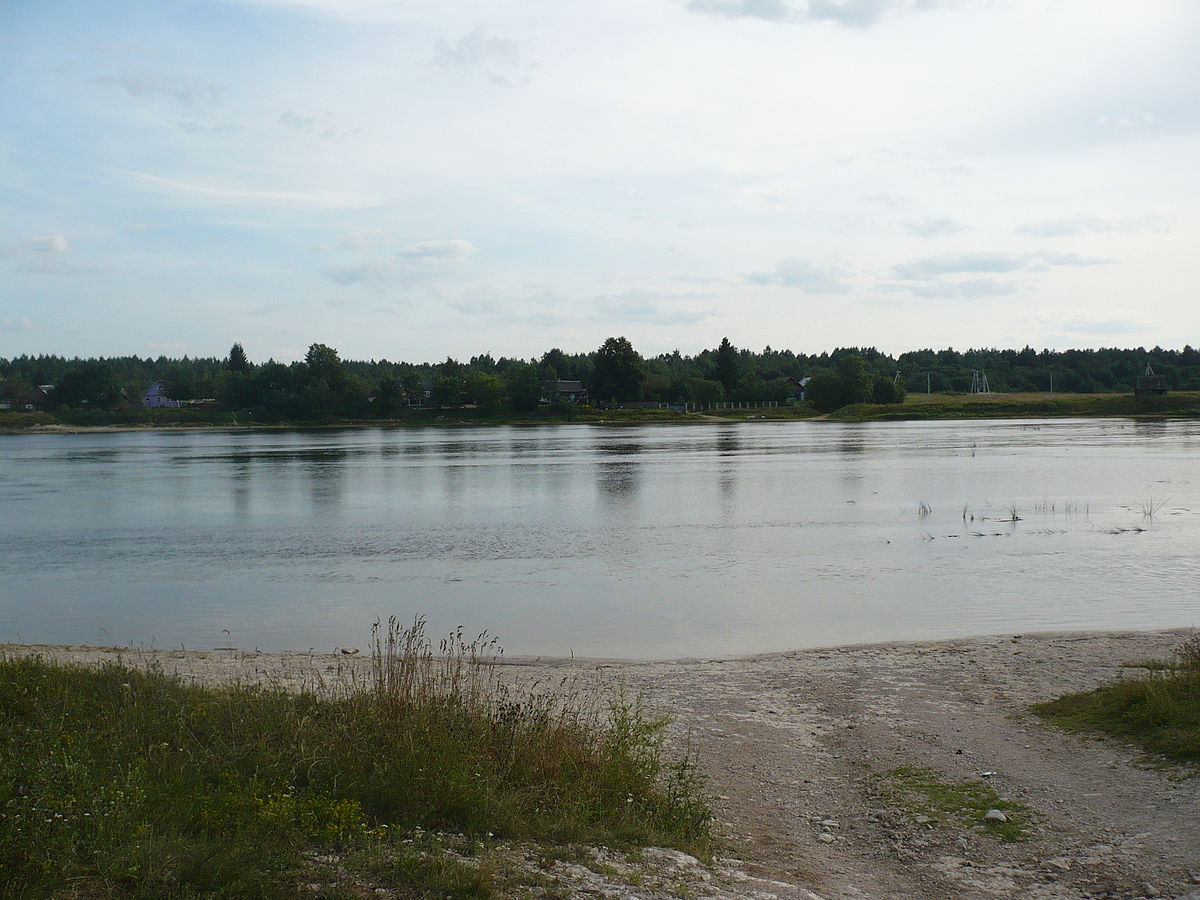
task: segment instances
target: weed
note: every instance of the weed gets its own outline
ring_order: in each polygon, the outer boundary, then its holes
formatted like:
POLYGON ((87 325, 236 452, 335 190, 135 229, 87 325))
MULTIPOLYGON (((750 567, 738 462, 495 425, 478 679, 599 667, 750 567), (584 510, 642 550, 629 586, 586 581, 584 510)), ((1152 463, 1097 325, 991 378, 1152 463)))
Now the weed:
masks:
POLYGON ((208 688, 185 685, 160 673, 110 664, 94 669, 53 665, 36 659, 0 659, 0 879, 5 897, 44 897, 68 891, 87 896, 279 895, 312 873, 310 853, 337 854, 339 873, 367 859, 405 891, 462 897, 487 895, 486 879, 446 857, 440 833, 455 833, 474 846, 496 838, 607 843, 612 845, 663 844, 705 855, 710 845, 710 817, 691 758, 668 761, 661 743, 664 720, 648 715, 638 701, 618 696, 609 712, 589 698, 532 690, 519 695, 501 685, 493 663, 499 648, 484 636, 469 643, 457 632, 433 651, 419 620, 408 630, 392 622, 377 636, 370 684, 331 696, 247 686, 208 688))
POLYGON ((1088 692, 1073 694, 1033 706, 1036 712, 1067 730, 1102 733, 1128 740, 1149 751, 1176 762, 1200 763, 1200 637, 1194 636, 1174 651, 1170 660, 1142 662, 1138 666, 1149 669, 1145 677, 1125 679, 1088 692))
POLYGON ((1155 517, 1167 503, 1169 498, 1163 498, 1156 500, 1151 492, 1147 500, 1141 504, 1141 510, 1143 518, 1147 521, 1152 523, 1155 517))
POLYGON ((947 782, 934 770, 916 767, 899 767, 888 772, 882 777, 887 780, 880 790, 887 798, 904 806, 914 813, 927 816, 934 821, 940 821, 948 817, 967 822, 988 835, 1007 841, 1017 841, 1026 839, 1032 816, 1027 807, 1015 801, 1004 799, 988 784, 981 781, 947 782), (984 818, 989 810, 999 810, 1005 814, 1006 822, 984 818))

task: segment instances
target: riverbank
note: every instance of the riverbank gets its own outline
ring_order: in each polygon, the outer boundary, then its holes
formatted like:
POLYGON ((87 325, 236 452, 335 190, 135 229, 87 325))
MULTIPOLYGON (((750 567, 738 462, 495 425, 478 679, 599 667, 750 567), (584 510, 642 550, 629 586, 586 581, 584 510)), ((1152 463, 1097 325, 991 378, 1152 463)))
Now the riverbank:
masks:
MULTIPOLYGON (((669 740, 693 746, 706 773, 725 838, 736 858, 705 868, 674 860, 679 881, 695 897, 858 897, 992 898, 1189 897, 1199 890, 1200 780, 1185 768, 1162 766, 1122 743, 1066 734, 1032 714, 1031 704, 1145 671, 1137 666, 1166 656, 1194 632, 1177 631, 1050 633, 816 649, 738 659, 698 659, 648 663, 530 658, 506 660, 503 674, 522 684, 573 684, 606 693, 619 685, 674 716, 669 740), (1010 842, 932 800, 967 796, 1004 803, 1020 840, 1010 842)), ((86 664, 115 659, 134 666, 153 666, 198 683, 248 682, 327 689, 365 677, 371 663, 360 653, 259 654, 227 650, 202 652, 4 645, 2 652, 86 664)), ((541 870, 560 876, 567 891, 606 890, 613 896, 660 897, 649 885, 618 884, 625 864, 588 865, 554 862, 541 870)))
POLYGON ((1135 396, 1131 394, 996 394, 986 395, 910 394, 902 404, 854 404, 821 416, 808 404, 683 412, 645 409, 607 410, 586 407, 567 413, 546 410, 523 414, 474 410, 418 411, 410 415, 387 419, 259 422, 227 413, 208 413, 202 416, 176 416, 171 413, 192 411, 144 411, 115 416, 111 422, 90 414, 85 422, 59 419, 48 413, 20 413, 0 410, 0 434, 62 433, 99 433, 137 431, 272 430, 486 426, 527 426, 577 424, 623 425, 766 421, 819 421, 870 422, 1022 418, 1194 418, 1200 416, 1200 392, 1175 392, 1162 396, 1135 396))

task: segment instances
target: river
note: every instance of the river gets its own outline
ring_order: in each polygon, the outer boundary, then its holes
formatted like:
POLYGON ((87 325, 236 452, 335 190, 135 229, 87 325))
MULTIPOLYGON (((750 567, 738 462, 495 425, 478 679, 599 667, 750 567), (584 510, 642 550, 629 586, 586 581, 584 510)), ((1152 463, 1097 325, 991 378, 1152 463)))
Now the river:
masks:
POLYGON ((1060 420, 914 423, 757 422, 679 426, 588 426, 0 435, 0 641, 269 650, 366 647, 376 618, 425 616, 435 635, 458 626, 495 635, 507 653, 642 658, 737 655, 836 644, 1058 629, 1145 628, 1200 625, 1200 424, 1194 421, 1060 420))

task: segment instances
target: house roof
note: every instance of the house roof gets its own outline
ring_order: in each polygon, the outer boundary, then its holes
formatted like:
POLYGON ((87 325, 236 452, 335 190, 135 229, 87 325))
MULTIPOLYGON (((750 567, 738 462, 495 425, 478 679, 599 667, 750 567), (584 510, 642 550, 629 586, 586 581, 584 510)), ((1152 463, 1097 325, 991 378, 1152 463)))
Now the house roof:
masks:
POLYGON ((574 392, 582 392, 584 388, 581 380, 557 380, 556 385, 556 391, 567 393, 574 392))

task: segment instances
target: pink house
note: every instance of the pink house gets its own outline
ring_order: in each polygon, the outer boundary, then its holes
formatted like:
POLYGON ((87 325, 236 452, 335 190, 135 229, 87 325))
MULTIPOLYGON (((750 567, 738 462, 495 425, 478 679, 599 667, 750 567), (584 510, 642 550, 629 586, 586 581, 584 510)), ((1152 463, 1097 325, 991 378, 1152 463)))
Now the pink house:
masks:
POLYGON ((161 408, 177 408, 181 406, 182 402, 178 400, 170 399, 166 396, 160 381, 155 381, 144 393, 142 399, 142 404, 144 408, 152 409, 161 408))

